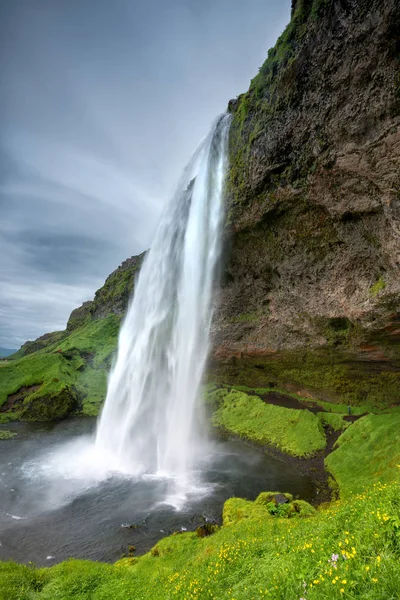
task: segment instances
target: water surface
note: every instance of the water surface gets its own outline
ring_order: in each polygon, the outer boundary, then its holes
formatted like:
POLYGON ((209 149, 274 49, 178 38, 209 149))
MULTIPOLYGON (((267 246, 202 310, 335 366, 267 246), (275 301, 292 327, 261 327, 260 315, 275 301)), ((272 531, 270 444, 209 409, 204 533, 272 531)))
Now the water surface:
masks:
POLYGON ((50 565, 70 557, 107 561, 111 562, 119 559, 128 549, 128 545, 135 545, 137 554, 148 551, 160 538, 175 531, 192 530, 206 519, 219 521, 224 501, 235 495, 252 500, 262 491, 269 490, 287 491, 306 499, 312 496, 312 483, 310 479, 299 474, 295 468, 239 442, 215 442, 200 464, 196 479, 184 501, 177 502, 169 496, 170 480, 148 476, 138 478, 113 475, 104 479, 101 464, 93 465, 92 475, 81 454, 73 449, 91 439, 96 423, 91 419, 70 419, 56 424, 9 424, 3 427, 17 432, 17 438, 0 441, 0 559, 6 560, 10 558, 20 562, 34 561, 37 565, 50 565))

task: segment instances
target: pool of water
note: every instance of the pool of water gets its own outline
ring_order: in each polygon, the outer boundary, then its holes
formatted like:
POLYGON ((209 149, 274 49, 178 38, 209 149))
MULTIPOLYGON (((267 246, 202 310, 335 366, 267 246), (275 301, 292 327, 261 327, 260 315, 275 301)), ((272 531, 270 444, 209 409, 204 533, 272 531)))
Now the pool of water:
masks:
POLYGON ((117 560, 128 551, 129 544, 136 547, 135 555, 146 552, 162 537, 176 531, 193 530, 205 520, 220 521, 224 501, 234 495, 253 500, 261 491, 271 490, 287 491, 308 500, 313 495, 313 485, 310 479, 299 474, 297 469, 240 442, 212 442, 204 453, 187 493, 177 501, 171 493, 171 482, 168 478, 145 475, 140 477, 113 475, 104 476, 100 457, 89 455, 93 468, 87 464, 87 454, 75 450, 80 445, 89 444, 95 425, 95 419, 70 419, 56 424, 9 424, 3 427, 18 433, 13 439, 0 440, 0 560, 12 559, 21 562, 32 561, 39 565, 50 565, 70 557, 107 561, 111 562, 117 560))

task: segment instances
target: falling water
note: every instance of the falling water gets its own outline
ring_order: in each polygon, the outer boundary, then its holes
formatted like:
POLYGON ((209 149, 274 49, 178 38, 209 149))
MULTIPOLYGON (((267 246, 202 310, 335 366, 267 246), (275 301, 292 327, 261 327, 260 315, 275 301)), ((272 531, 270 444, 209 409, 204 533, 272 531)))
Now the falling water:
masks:
POLYGON ((212 314, 212 297, 217 263, 219 258, 223 202, 222 196, 230 116, 224 115, 218 119, 207 138, 201 143, 184 172, 176 193, 164 212, 152 245, 145 258, 135 289, 135 293, 120 333, 117 360, 110 377, 105 405, 98 426, 95 448, 105 456, 111 456, 121 471, 163 475, 184 481, 188 479, 194 464, 198 434, 195 417, 197 400, 208 350, 209 331, 212 314))

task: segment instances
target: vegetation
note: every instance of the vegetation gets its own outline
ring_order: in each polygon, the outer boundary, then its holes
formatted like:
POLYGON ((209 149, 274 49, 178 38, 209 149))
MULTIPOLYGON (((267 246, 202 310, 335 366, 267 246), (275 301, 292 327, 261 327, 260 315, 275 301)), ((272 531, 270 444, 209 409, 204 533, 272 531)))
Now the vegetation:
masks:
MULTIPOLYGON (((225 390, 225 395, 220 398, 220 405, 212 418, 213 424, 231 433, 250 440, 258 444, 271 445, 288 454, 301 457, 309 456, 326 447, 326 441, 320 421, 315 415, 306 410, 295 410, 267 404, 256 396, 251 396, 235 390, 229 392, 225 390)), ((217 392, 221 396, 221 392, 217 392)))
POLYGON ((387 414, 366 416, 354 423, 338 438, 337 449, 326 458, 325 463, 328 470, 333 474, 340 488, 340 494, 342 498, 350 498, 352 494, 360 493, 365 488, 366 484, 376 482, 389 483, 397 479, 400 472, 400 413, 397 409, 387 414))
POLYGON ((351 424, 344 420, 341 414, 325 412, 319 412, 318 416, 323 426, 327 427, 331 427, 335 432, 342 431, 347 428, 351 424))
POLYGON ((370 291, 370 296, 375 297, 382 291, 386 288, 386 283, 382 276, 380 276, 378 280, 371 286, 370 291))
POLYGON ((0 414, 5 421, 19 418, 27 420, 51 420, 64 417, 73 412, 89 415, 97 414, 106 392, 106 378, 117 343, 120 320, 118 316, 111 314, 103 319, 90 321, 81 327, 72 331, 68 336, 42 349, 17 359, 1 364, 0 407, 9 403, 7 412, 0 414), (15 394, 16 398, 9 398, 15 394))
MULTIPOLYGON (((253 388, 262 387, 265 381, 273 381, 277 388, 294 390, 297 386, 300 397, 306 389, 313 401, 321 397, 335 404, 351 405, 353 411, 358 407, 362 408, 361 412, 384 409, 399 401, 400 371, 390 370, 390 365, 384 370, 378 371, 369 369, 368 364, 357 361, 350 348, 326 347, 322 349, 311 350, 289 350, 266 357, 258 356, 218 366, 218 371, 210 374, 210 379, 219 384, 238 384, 253 388)), ((395 343, 390 350, 394 357, 398 356, 399 350, 395 343)))
POLYGON ((9 562, 0 564, 0 600, 110 600, 189 599, 246 600, 266 598, 273 600, 327 600, 357 599, 370 600, 396 600, 400 586, 400 485, 398 481, 389 484, 377 484, 368 491, 321 509, 307 518, 290 518, 270 513, 266 505, 234 499, 228 501, 223 513, 236 516, 227 519, 223 526, 211 536, 200 537, 193 533, 185 533, 165 538, 144 557, 124 559, 115 565, 75 560, 70 560, 48 569, 36 569, 34 565, 24 566, 9 562))

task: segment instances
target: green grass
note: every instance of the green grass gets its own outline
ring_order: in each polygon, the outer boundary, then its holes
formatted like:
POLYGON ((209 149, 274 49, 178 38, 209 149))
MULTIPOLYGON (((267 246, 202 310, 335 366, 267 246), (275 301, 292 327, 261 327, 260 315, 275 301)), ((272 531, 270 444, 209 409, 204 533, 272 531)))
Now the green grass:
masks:
POLYGON ((349 427, 350 423, 344 420, 343 416, 341 414, 320 412, 317 415, 321 422, 323 426, 328 426, 332 428, 336 432, 345 430, 349 427))
MULTIPOLYGON (((400 484, 380 485, 345 502, 337 502, 308 518, 292 519, 270 515, 267 506, 248 502, 244 514, 230 521, 209 537, 201 538, 194 533, 185 533, 162 539, 152 551, 140 558, 126 558, 115 566, 87 561, 70 560, 48 569, 37 569, 32 565, 26 567, 12 563, 0 563, 0 600, 184 600, 248 600, 266 598, 273 600, 354 600, 397 600, 400 587, 400 484), (337 560, 332 562, 332 555, 337 555, 337 560)), ((240 503, 230 500, 238 509, 240 503)))
MULTIPOLYGON (((308 405, 315 405, 319 406, 328 412, 348 415, 348 407, 347 405, 324 401, 317 398, 306 397, 287 391, 284 389, 274 387, 260 388, 253 388, 246 386, 235 385, 233 386, 225 385, 226 388, 246 392, 254 393, 262 396, 272 392, 293 398, 304 404, 305 408, 308 405)), ((351 415, 363 415, 371 408, 367 405, 360 405, 358 406, 351 406, 351 415)), ((216 384, 208 384, 212 390, 211 386, 216 384)), ((386 410, 385 406, 382 410, 386 410)), ((208 389, 205 390, 207 393, 208 389)), ((376 410, 379 411, 378 407, 376 410)))
POLYGON ((333 474, 340 488, 340 494, 342 498, 349 498, 353 493, 358 493, 364 489, 367 483, 371 485, 378 482, 388 483, 397 478, 400 472, 400 414, 397 410, 391 413, 379 415, 370 415, 363 417, 346 430, 339 438, 337 442, 337 449, 325 459, 326 468, 333 474))
POLYGON ((26 396, 22 405, 18 406, 16 412, 1 414, 3 421, 18 418, 34 419, 61 418, 73 410, 85 415, 96 416, 106 395, 107 374, 110 368, 112 357, 116 349, 120 320, 118 316, 112 314, 103 319, 91 321, 79 328, 74 330, 66 337, 38 351, 15 360, 11 360, 1 365, 0 390, 0 406, 6 402, 8 396, 17 392, 23 387, 40 385, 39 389, 26 396))
POLYGON ((223 395, 217 390, 214 394, 220 394, 219 405, 211 420, 215 426, 231 433, 250 440, 258 444, 271 445, 286 453, 294 456, 305 457, 310 456, 317 451, 325 448, 326 441, 320 420, 313 414, 306 410, 295 410, 267 404, 256 396, 251 396, 239 391, 228 391, 223 395))

